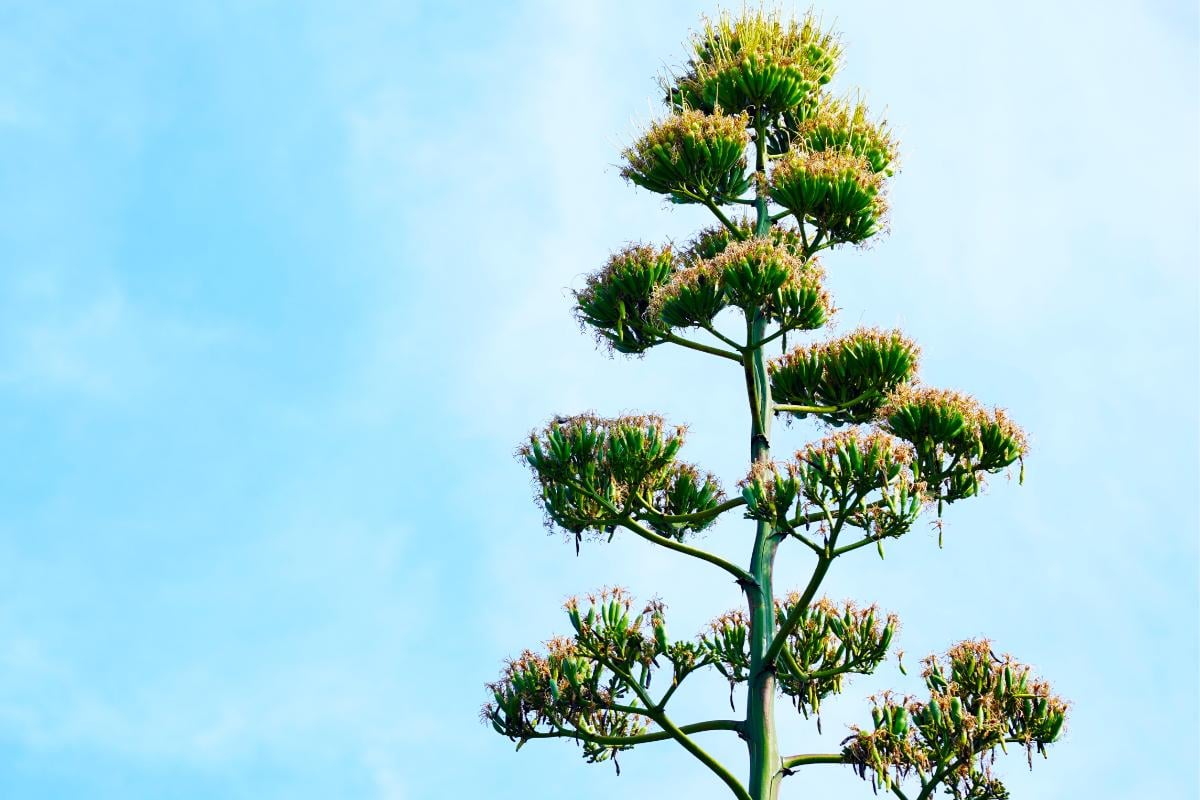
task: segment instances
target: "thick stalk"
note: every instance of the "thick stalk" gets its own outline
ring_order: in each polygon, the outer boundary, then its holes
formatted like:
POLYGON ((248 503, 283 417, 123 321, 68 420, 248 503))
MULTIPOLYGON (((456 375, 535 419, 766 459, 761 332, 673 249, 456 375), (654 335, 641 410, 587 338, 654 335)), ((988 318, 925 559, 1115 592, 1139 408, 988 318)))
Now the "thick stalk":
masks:
MULTIPOLYGON (((746 732, 750 761, 749 791, 753 800, 773 800, 777 797, 781 763, 776 738, 774 711, 776 685, 774 668, 767 658, 776 627, 772 579, 774 559, 779 544, 769 523, 758 522, 750 570, 755 583, 746 587, 750 621, 750 677, 748 682, 746 732)), ((769 460, 769 429, 771 418, 763 352, 760 346, 747 355, 748 384, 752 390, 750 400, 755 409, 751 440, 751 460, 757 463, 769 460)), ((753 338, 760 338, 766 322, 760 318, 751 325, 753 338)))
MULTIPOLYGON (((758 522, 750 568, 755 583, 746 587, 750 621, 750 671, 747 694, 747 714, 745 730, 750 759, 749 794, 753 800, 776 800, 781 776, 781 761, 778 749, 774 713, 776 686, 774 666, 766 659, 775 631, 775 615, 772 577, 778 541, 770 524, 758 522)), ((749 401, 752 413, 751 458, 753 463, 769 462, 770 425, 773 415, 762 344, 747 350, 744 355, 749 401)), ((756 122, 756 171, 760 178, 756 208, 755 236, 766 237, 771 224, 760 180, 765 174, 765 121, 760 117, 756 122)), ((768 321, 760 309, 748 322, 747 345, 764 340, 768 321)))

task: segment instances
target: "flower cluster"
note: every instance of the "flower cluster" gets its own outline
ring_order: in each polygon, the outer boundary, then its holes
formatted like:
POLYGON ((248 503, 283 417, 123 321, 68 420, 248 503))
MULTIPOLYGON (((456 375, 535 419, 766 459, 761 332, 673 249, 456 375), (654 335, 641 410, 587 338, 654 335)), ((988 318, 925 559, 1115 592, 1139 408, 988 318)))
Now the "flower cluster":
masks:
POLYGON ((529 441, 518 449, 518 456, 530 466, 540 490, 539 499, 549 522, 574 535, 578 545, 583 532, 611 533, 623 521, 641 520, 663 535, 676 539, 710 525, 724 496, 716 479, 674 459, 684 440, 685 427, 668 428, 661 417, 631 415, 607 420, 590 414, 567 418, 556 418, 545 429, 531 433, 529 441))
POLYGON ((925 703, 909 698, 899 702, 888 693, 874 700, 872 731, 857 728, 844 742, 844 756, 865 779, 869 774, 873 783, 888 788, 914 771, 929 783, 944 782, 949 793, 956 798, 998 798, 1006 796, 1003 786, 991 776, 997 748, 1006 752, 1008 743, 1025 747, 1032 767, 1032 752, 1045 752, 1045 747, 1060 737, 1066 719, 1067 703, 1052 694, 1048 683, 1034 678, 1030 667, 1015 662, 1010 655, 997 656, 986 639, 959 643, 941 659, 931 656, 925 659, 923 676, 931 697, 925 703))
POLYGON ((708 114, 694 110, 685 110, 652 125, 647 133, 622 153, 626 163, 621 172, 622 177, 653 192, 669 195, 673 201, 681 203, 720 203, 743 195, 752 186, 752 178, 746 175, 745 151, 749 141, 745 115, 730 116, 717 113, 708 114))
POLYGON ((917 345, 897 330, 886 331, 870 328, 859 328, 853 332, 826 342, 800 347, 768 363, 773 399, 780 404, 803 406, 814 410, 790 412, 801 418, 811 414, 832 425, 867 422, 875 418, 886 395, 896 387, 912 381, 917 373, 920 351, 917 345))
POLYGON ((953 391, 902 385, 891 394, 879 410, 883 428, 914 445, 919 476, 945 503, 973 496, 978 493, 985 473, 995 473, 1022 459, 1028 450, 1028 441, 1023 431, 999 408, 988 412, 972 397, 953 391))
POLYGON ((748 11, 737 17, 723 15, 717 20, 707 20, 692 42, 693 54, 682 75, 664 80, 668 102, 675 107, 755 113, 763 119, 811 107, 821 86, 831 80, 842 50, 832 34, 822 29, 814 18, 808 17, 802 21, 784 20, 777 14, 748 11))

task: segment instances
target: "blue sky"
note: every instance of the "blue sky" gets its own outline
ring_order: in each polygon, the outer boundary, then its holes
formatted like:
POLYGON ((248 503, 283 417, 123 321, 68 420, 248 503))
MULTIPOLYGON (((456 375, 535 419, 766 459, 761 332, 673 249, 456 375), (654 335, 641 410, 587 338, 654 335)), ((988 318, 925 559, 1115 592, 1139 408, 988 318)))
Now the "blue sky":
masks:
MULTIPOLYGON (((691 353, 653 352, 641 360, 608 360, 571 321, 568 291, 625 241, 681 239, 708 220, 622 184, 614 167, 619 149, 659 112, 653 75, 683 57, 682 41, 708 3, 282 3, 3 3, 0 36, 0 436, 9 460, 0 489, 0 795, 17 798, 539 798, 644 793, 718 799, 724 789, 669 745, 625 756, 621 778, 554 741, 514 752, 475 718, 503 658, 564 630, 563 597, 613 582, 668 601, 672 631, 683 637, 739 599, 719 576, 624 540, 574 550, 545 532, 512 449, 525 432, 556 412, 654 410, 693 427, 686 454, 733 483, 744 473, 745 424, 738 376, 691 353)), ((1002 767, 1016 798, 1194 796, 1197 743, 1197 174, 1197 9, 1187 2, 1183 3, 842 3, 822 7, 847 44, 837 88, 862 87, 904 143, 890 234, 868 250, 833 254, 827 261, 841 325, 900 325, 924 346, 924 378, 1005 406, 1034 438, 1025 487, 996 480, 987 494, 950 512, 944 551, 924 529, 891 546, 885 562, 865 550, 835 567, 827 593, 881 604, 905 621, 898 643, 914 658, 979 634, 1034 665, 1075 705, 1067 737, 1031 775, 1018 755, 1002 767)), ((832 750, 873 689, 916 685, 889 670, 849 685, 818 737, 781 705, 790 749, 832 750)), ((785 784, 784 797, 862 796, 870 789, 840 768, 815 767, 785 784)), ((722 714, 723 687, 702 681, 679 697, 686 712, 722 714)), ((736 521, 708 535, 708 547, 739 555, 747 533, 736 521)), ((807 577, 802 552, 783 555, 784 586, 807 577)), ((793 448, 820 432, 800 424, 776 436, 793 448)), ((736 764, 738 747, 713 743, 736 764)))

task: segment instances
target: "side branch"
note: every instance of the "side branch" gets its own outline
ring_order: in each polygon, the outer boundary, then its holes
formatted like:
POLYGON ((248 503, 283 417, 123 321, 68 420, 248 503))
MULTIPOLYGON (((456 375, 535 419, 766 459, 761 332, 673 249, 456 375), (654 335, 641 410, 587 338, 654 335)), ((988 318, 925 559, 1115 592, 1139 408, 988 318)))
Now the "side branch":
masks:
POLYGON ((716 555, 704 550, 687 545, 656 533, 639 524, 627 514, 618 519, 618 524, 628 529, 640 537, 666 548, 697 558, 712 564, 724 570, 736 578, 739 583, 746 585, 755 585, 756 581, 750 573, 716 555))
POLYGON ((732 509, 746 504, 746 500, 741 497, 734 498, 710 509, 693 513, 672 515, 658 513, 643 497, 637 496, 636 500, 645 513, 643 515, 651 518, 660 523, 667 524, 678 524, 705 523, 732 509))
MULTIPOLYGON (((579 729, 573 730, 562 729, 552 732, 540 732, 528 734, 528 738, 533 739, 567 738, 580 740, 604 746, 623 747, 672 739, 674 735, 664 730, 630 737, 608 736, 579 729)), ((723 730, 738 732, 743 724, 736 720, 712 720, 679 726, 679 731, 685 734, 723 730)), ((644 710, 639 710, 638 714, 644 714, 644 710)))
POLYGON ((764 664, 773 664, 786 643, 788 637, 799 621, 801 614, 811 603, 832 561, 832 558, 821 555, 808 584, 800 598, 782 622, 764 657, 764 664))
POLYGON ((574 481, 563 481, 566 485, 586 495, 598 503, 613 515, 615 524, 626 528, 640 537, 666 548, 700 559, 719 567, 735 577, 739 583, 754 585, 756 582, 750 573, 712 553, 682 543, 656 533, 641 525, 633 519, 629 511, 621 511, 605 498, 588 489, 574 481))
POLYGON ((848 409, 878 394, 877 390, 869 390, 845 402, 836 405, 820 406, 814 406, 783 404, 776 404, 772 407, 775 412, 808 413, 832 413, 848 409))
POLYGON ((711 199, 704 199, 704 204, 737 239, 742 240, 746 239, 746 234, 735 225, 721 210, 711 199))
POLYGON ((684 347, 731 360, 741 364, 743 359, 737 353, 697 342, 680 337, 672 333, 668 333, 663 338, 664 341, 676 344, 684 347))
POLYGON ((753 800, 747 791, 728 769, 698 745, 679 727, 674 724, 661 709, 655 707, 648 693, 630 674, 610 661, 601 654, 593 651, 592 655, 597 661, 627 683, 647 709, 643 714, 661 727, 666 733, 706 766, 723 781, 740 800, 753 800))
POLYGON ((790 770, 796 767, 813 764, 843 764, 847 763, 843 755, 839 753, 837 754, 804 754, 785 757, 782 762, 784 770, 790 770))

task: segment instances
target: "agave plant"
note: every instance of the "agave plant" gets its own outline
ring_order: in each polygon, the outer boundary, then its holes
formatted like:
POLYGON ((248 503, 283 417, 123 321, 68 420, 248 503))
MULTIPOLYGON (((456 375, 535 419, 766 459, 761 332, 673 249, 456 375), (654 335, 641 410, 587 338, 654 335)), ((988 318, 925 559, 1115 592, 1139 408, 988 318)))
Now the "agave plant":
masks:
POLYGON ((887 659, 899 623, 894 614, 819 597, 823 578, 839 559, 905 536, 921 516, 977 494, 986 476, 1025 464, 1027 437, 1001 410, 985 408, 967 395, 919 384, 919 347, 897 330, 862 329, 787 349, 787 336, 820 330, 834 312, 818 256, 823 250, 868 241, 884 227, 887 186, 898 164, 894 136, 860 101, 833 97, 827 89, 842 54, 837 38, 811 17, 798 21, 754 11, 703 23, 686 67, 664 80, 667 115, 624 152, 624 178, 673 202, 704 205, 718 222, 684 247, 638 244, 620 250, 576 292, 576 315, 612 351, 636 355, 666 344, 680 346, 734 365, 748 396, 750 465, 732 497, 714 476, 678 459, 687 431, 656 416, 560 416, 528 437, 518 456, 531 469, 548 525, 565 531, 578 549, 586 537, 633 536, 712 566, 742 588, 746 606, 723 613, 694 639, 670 638, 661 602, 640 606, 622 589, 606 589, 566 604, 572 635, 549 640, 543 653, 526 651, 503 667, 482 718, 519 747, 534 739, 572 739, 588 762, 603 762, 642 744, 671 740, 688 750, 741 800, 773 800, 786 777, 811 764, 839 764, 902 800, 926 800, 939 790, 959 799, 1008 797, 992 766, 1010 746, 1041 754, 1062 735, 1068 707, 1029 669, 984 641, 964 641, 923 663, 928 698, 877 696, 866 726, 852 729, 839 752, 787 755, 776 737, 776 702, 782 697, 807 718, 857 674, 869 674, 887 659), (677 722, 669 701, 689 675, 710 668, 746 693, 743 718, 677 722), (736 509, 754 530, 747 561, 740 565, 697 546, 694 536, 736 509), (770 452, 775 418, 813 418, 832 430, 778 462, 770 452), (775 555, 785 545, 811 550, 812 572, 800 591, 775 591, 775 555), (737 771, 717 761, 698 742, 707 732, 731 732, 746 743, 748 769, 737 771), (719 317, 744 320, 743 334, 733 337, 719 317))

